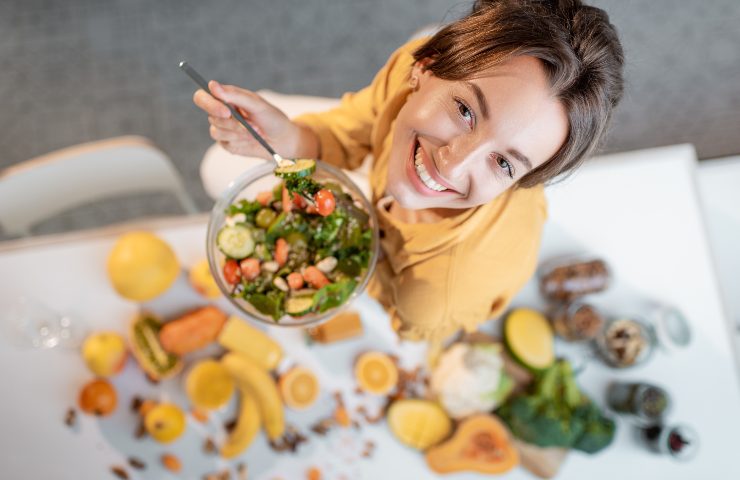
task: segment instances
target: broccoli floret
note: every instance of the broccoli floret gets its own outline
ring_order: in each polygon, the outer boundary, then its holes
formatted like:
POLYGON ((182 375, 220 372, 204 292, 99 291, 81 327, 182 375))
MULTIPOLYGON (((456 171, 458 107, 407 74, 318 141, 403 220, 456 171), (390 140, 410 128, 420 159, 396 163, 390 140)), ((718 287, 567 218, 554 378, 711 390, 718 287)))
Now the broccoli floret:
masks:
POLYGON ((590 401, 580 407, 573 413, 576 417, 580 418, 584 426, 583 433, 574 444, 573 448, 592 454, 597 452, 609 446, 613 439, 616 427, 615 422, 611 419, 605 417, 597 406, 590 401))
POLYGON ((600 410, 577 388, 570 365, 567 361, 559 361, 543 373, 536 379, 532 393, 515 397, 501 407, 497 412, 515 436, 527 442, 543 447, 556 447, 575 448, 589 453, 593 453, 607 446, 613 438, 615 426, 614 422, 603 416, 600 410))

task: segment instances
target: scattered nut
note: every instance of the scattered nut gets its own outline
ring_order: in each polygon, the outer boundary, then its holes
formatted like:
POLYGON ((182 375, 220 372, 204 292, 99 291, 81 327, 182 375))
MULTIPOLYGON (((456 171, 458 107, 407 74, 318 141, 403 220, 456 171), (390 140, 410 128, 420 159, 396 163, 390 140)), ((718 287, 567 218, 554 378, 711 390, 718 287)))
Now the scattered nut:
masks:
POLYGON ((313 432, 317 434, 322 436, 326 434, 331 428, 335 424, 335 420, 332 418, 326 418, 321 420, 309 428, 313 431, 313 432))
POLYGON ((73 408, 69 408, 65 416, 65 424, 69 427, 74 427, 76 424, 77 417, 76 410, 73 408))
POLYGON ((376 446, 374 442, 369 440, 368 439, 365 443, 365 447, 362 453, 362 457, 367 458, 371 457, 374 451, 376 446))
POLYGON ((146 468, 146 466, 145 462, 140 459, 136 457, 129 457, 128 462, 132 467, 138 470, 142 470, 146 468))
POLYGON ((237 418, 234 418, 224 423, 224 427, 227 433, 231 433, 235 428, 237 423, 237 418))
POLYGON ((163 454, 161 457, 161 461, 164 467, 168 470, 174 473, 178 473, 181 471, 182 467, 181 463, 178 457, 171 454, 163 454))
POLYGON ((139 396, 134 396, 131 401, 130 408, 132 412, 138 412, 144 400, 139 396))
POLYGON ((152 400, 148 399, 147 400, 143 400, 140 405, 138 410, 139 414, 143 417, 145 417, 149 411, 150 411, 156 406, 156 402, 152 400))
POLYGON ((110 469, 112 473, 120 479, 124 480, 128 480, 129 476, 125 469, 119 466, 112 466, 110 469))
POLYGON ((262 270, 272 273, 276 273, 279 269, 279 265, 277 262, 273 261, 269 261, 268 262, 264 262, 261 266, 262 270))
POLYGON ((288 292, 289 291, 289 287, 287 283, 284 278, 277 276, 279 277, 275 277, 273 281, 273 285, 280 290, 284 292, 288 292))
POLYGON ((239 463, 236 468, 238 477, 238 480, 248 480, 248 472, 247 465, 243 463, 239 463))
POLYGON ((310 467, 306 472, 306 480, 321 480, 322 477, 321 472, 317 467, 310 467))
POLYGON ((230 480, 231 476, 229 471, 227 470, 223 470, 223 471, 205 475, 202 480, 230 480))
POLYGON ((201 409, 195 408, 191 409, 191 413, 193 417, 194 418, 201 423, 207 423, 209 417, 207 412, 201 409))
POLYGON ((217 447, 214 441, 209 437, 207 437, 204 443, 203 448, 204 453, 209 454, 215 454, 217 451, 217 447))
POLYGON ((336 268, 338 261, 334 256, 328 256, 316 263, 316 268, 317 268, 324 273, 328 273, 332 271, 336 268))
POLYGON ((134 433, 134 437, 138 440, 144 438, 147 434, 146 428, 143 419, 141 419, 138 424, 136 429, 134 433))

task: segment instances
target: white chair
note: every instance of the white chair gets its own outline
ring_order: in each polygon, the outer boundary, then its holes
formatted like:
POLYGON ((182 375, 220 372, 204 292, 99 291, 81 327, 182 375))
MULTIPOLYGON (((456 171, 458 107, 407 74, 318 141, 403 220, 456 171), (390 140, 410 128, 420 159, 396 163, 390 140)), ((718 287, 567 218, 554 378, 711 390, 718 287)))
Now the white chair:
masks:
POLYGON ((63 211, 107 197, 145 192, 168 192, 175 196, 186 213, 193 214, 198 211, 185 189, 178 173, 167 156, 146 138, 137 136, 124 136, 115 138, 82 144, 63 149, 14 165, 0 172, 0 225, 6 234, 24 236, 29 235, 31 227, 63 211))

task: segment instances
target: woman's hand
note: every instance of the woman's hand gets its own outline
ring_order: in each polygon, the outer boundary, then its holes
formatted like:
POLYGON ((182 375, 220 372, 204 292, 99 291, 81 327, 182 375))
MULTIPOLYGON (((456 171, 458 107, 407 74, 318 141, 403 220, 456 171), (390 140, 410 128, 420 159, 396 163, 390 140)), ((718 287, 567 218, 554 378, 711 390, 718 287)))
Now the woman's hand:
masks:
MULTIPOLYGON (((222 85, 213 80, 209 82, 209 88, 214 96, 234 106, 258 133, 284 158, 297 158, 302 157, 315 158, 318 153, 318 140, 315 134, 306 127, 296 124, 289 119, 286 114, 256 93, 236 86, 222 85)), ((193 99, 194 103, 209 115, 210 136, 229 152, 239 155, 260 157, 270 159, 269 154, 238 121, 234 119, 226 106, 201 89, 195 92, 193 99)))

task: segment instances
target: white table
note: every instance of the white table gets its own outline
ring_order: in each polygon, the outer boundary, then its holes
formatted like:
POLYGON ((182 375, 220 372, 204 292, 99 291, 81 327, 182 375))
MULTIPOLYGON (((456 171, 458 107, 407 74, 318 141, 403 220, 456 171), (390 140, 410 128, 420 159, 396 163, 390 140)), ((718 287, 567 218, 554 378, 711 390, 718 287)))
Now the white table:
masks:
POLYGON ((740 274, 740 188, 740 156, 736 156, 700 162, 698 183, 703 211, 723 295, 727 305, 728 317, 736 329, 736 345, 740 346, 740 274))
MULTIPOLYGON (((698 431, 702 444, 698 457, 683 465, 645 451, 632 437, 632 430, 622 420, 613 446, 594 458, 576 452, 569 456, 558 478, 669 478, 673 479, 738 478, 740 467, 733 457, 737 449, 736 432, 740 431, 740 396, 729 335, 697 203, 694 184, 695 166, 691 147, 675 147, 611 157, 591 165, 565 184, 549 188, 550 218, 543 242, 542 257, 585 249, 601 255, 611 263, 619 280, 596 302, 615 311, 634 308, 643 299, 656 299, 678 306, 692 321, 694 339, 689 348, 670 354, 659 353, 646 365, 618 372, 593 363, 578 380, 596 400, 602 402, 604 387, 613 379, 647 380, 665 386, 676 399, 670 422, 687 422, 698 431)), ((142 474, 127 468, 132 478, 171 478, 158 466, 158 456, 165 451, 177 452, 187 466, 185 478, 198 478, 227 464, 200 453, 205 428, 191 421, 186 435, 170 447, 159 446, 150 439, 136 442, 130 432, 136 426, 127 405, 132 394, 151 394, 185 403, 177 380, 154 387, 148 384, 132 363, 114 381, 122 400, 118 411, 109 420, 82 417, 75 432, 63 424, 64 413, 75 401, 79 386, 90 378, 77 351, 20 351, 0 341, 0 378, 4 382, 0 426, 0 478, 101 479, 111 464, 124 465, 129 454, 142 458, 149 466, 142 474)), ((57 311, 73 310, 95 328, 122 331, 139 307, 118 297, 109 285, 105 273, 105 259, 118 231, 110 229, 96 234, 73 235, 69 240, 48 243, 36 241, 0 250, 0 310, 22 293, 35 293, 57 311)), ((314 464, 325 470, 325 478, 377 479, 410 479, 433 478, 419 454, 400 446, 382 425, 333 433, 320 442, 316 436, 294 456, 272 454, 261 435, 243 457, 250 469, 250 478, 304 478, 305 469, 314 464), (350 446, 371 438, 378 444, 372 460, 353 460, 361 449, 350 446)), ((357 352, 369 348, 398 351, 405 366, 422 360, 424 346, 397 343, 378 304, 363 296, 354 307, 362 312, 367 334, 361 339, 333 345, 308 348, 299 332, 282 330, 276 336, 293 358, 316 371, 325 389, 320 403, 301 416, 289 413, 288 419, 304 427, 329 410, 334 389, 351 392, 351 360, 357 352)), ((204 256, 205 219, 201 217, 148 225, 172 245, 183 265, 188 266, 204 256)), ((146 306, 166 316, 203 303, 182 278, 169 292, 146 306)), ((542 305, 532 283, 514 300, 516 305, 542 305)), ((533 478, 526 472, 517 468, 506 479, 533 478)), ((442 477, 457 480, 483 478, 469 473, 442 477)))

